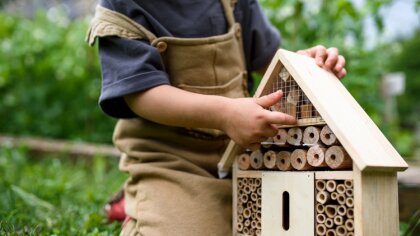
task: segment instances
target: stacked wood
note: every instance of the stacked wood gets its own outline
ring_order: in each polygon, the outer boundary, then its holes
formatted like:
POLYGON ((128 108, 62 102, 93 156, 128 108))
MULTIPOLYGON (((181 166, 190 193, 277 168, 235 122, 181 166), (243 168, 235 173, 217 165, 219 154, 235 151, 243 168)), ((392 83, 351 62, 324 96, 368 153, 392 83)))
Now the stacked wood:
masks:
POLYGON ((238 188, 237 195, 236 229, 238 234, 249 235, 261 235, 261 185, 262 183, 260 178, 237 178, 237 184, 238 188))
POLYGON ((353 196, 352 194, 348 195, 345 193, 353 193, 353 180, 315 180, 316 205, 315 208, 316 213, 315 218, 316 230, 316 235, 354 235, 354 221, 353 196))

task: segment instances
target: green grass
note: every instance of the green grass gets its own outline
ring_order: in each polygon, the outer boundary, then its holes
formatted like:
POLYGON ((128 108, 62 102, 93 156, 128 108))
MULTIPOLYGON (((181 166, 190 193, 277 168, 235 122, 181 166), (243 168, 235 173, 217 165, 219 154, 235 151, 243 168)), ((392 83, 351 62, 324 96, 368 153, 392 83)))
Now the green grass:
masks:
POLYGON ((126 175, 119 172, 117 160, 105 157, 81 158, 72 159, 65 155, 55 155, 39 156, 31 155, 23 149, 17 149, 0 148, 0 235, 119 235, 121 225, 117 223, 108 224, 104 217, 102 208, 107 200, 124 182, 126 175))

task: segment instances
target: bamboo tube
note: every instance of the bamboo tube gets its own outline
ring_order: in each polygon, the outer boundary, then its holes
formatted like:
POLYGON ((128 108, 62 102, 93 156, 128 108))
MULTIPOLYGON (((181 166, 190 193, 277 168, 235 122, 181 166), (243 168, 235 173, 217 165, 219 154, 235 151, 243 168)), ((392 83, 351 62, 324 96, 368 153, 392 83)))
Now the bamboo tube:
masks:
MULTIPOLYGON (((256 213, 256 219, 259 220, 260 223, 261 217, 261 212, 259 211, 257 212, 256 213)), ((261 225, 258 227, 261 228, 261 225)))
POLYGON ((349 208, 349 210, 348 208, 346 214, 347 218, 351 219, 354 218, 354 212, 353 208, 349 208))
POLYGON ((253 178, 248 178, 248 184, 251 186, 253 186, 255 182, 255 179, 253 178))
POLYGON ((345 227, 347 230, 348 231, 354 231, 354 220, 352 219, 347 219, 345 222, 345 227))
POLYGON ((276 165, 279 170, 286 171, 293 170, 293 166, 291 164, 291 152, 285 151, 281 151, 277 153, 276 160, 276 165))
POLYGON ((330 194, 332 200, 337 200, 338 194, 337 192, 332 192, 331 195, 330 194))
POLYGON ((275 169, 276 167, 276 159, 277 153, 271 150, 269 151, 268 151, 264 154, 263 159, 264 166, 268 169, 275 169))
POLYGON ((251 186, 250 184, 251 192, 255 192, 257 188, 253 183, 251 186))
POLYGON ((256 202, 256 204, 260 209, 262 205, 261 202, 262 201, 261 198, 258 198, 256 202))
POLYGON ((335 216, 334 219, 334 224, 338 226, 339 225, 343 225, 344 223, 344 221, 343 216, 335 216))
POLYGON ((352 166, 352 160, 343 147, 339 146, 330 146, 325 153, 325 160, 328 166, 333 169, 350 169, 352 166))
POLYGON ((243 222, 238 222, 237 225, 237 232, 242 232, 244 228, 243 224, 241 223, 243 222))
POLYGON ((307 160, 310 165, 314 167, 323 167, 327 166, 326 162, 325 161, 325 156, 324 154, 326 150, 326 148, 323 148, 319 146, 314 146, 310 148, 309 149, 307 155, 307 160))
POLYGON ((352 189, 353 187, 353 181, 351 180, 346 180, 345 179, 344 184, 347 189, 352 189))
POLYGON ((311 118, 313 117, 312 112, 313 114, 313 108, 312 104, 304 104, 300 105, 300 114, 301 118, 311 118))
POLYGON ((240 197, 240 201, 243 203, 247 203, 249 199, 248 196, 248 194, 241 194, 240 197))
POLYGON ((344 205, 346 202, 346 198, 344 194, 338 194, 336 201, 337 199, 337 201, 340 205, 344 205))
POLYGON ((317 191, 325 191, 326 189, 326 181, 324 180, 316 180, 315 182, 315 186, 317 191))
POLYGON ((243 222, 244 218, 242 214, 239 214, 237 217, 238 222, 243 222))
POLYGON ((353 197, 354 194, 353 189, 346 189, 345 195, 348 197, 353 197))
POLYGON ((292 145, 297 146, 301 145, 303 133, 302 129, 297 127, 292 127, 294 128, 290 128, 288 131, 287 143, 291 144, 292 145))
POLYGON ((251 193, 251 200, 254 202, 256 202, 258 198, 258 194, 256 192, 252 192, 254 193, 251 193))
POLYGON ((320 224, 324 223, 326 219, 326 216, 323 214, 317 214, 316 217, 316 222, 320 224))
POLYGON ((354 206, 354 202, 353 198, 349 198, 351 197, 347 198, 346 197, 345 204, 346 206, 350 208, 354 206))
POLYGON ((257 228, 257 222, 258 221, 254 220, 252 221, 251 222, 251 227, 255 229, 257 228))
POLYGON ((252 222, 248 219, 247 218, 244 222, 244 226, 247 227, 249 227, 251 223, 252 222))
POLYGON ((317 203, 316 206, 316 212, 319 213, 324 213, 325 211, 325 206, 321 204, 317 203))
POLYGON ((240 204, 237 206, 237 210, 240 215, 242 215, 244 209, 242 205, 243 204, 240 204))
POLYGON ((345 235, 348 236, 354 236, 354 233, 353 232, 349 232, 345 235))
POLYGON ((343 205, 339 205, 338 207, 337 205, 337 214, 341 216, 345 216, 347 213, 347 207, 343 205))
POLYGON ((248 201, 246 205, 247 208, 251 209, 253 204, 251 201, 248 201))
POLYGON ((246 153, 244 153, 240 155, 238 159, 238 165, 240 170, 248 170, 252 169, 251 165, 250 164, 250 155, 246 153))
POLYGON ((334 192, 336 189, 336 182, 333 180, 328 180, 326 183, 326 190, 329 192, 334 192))
POLYGON ((254 235, 255 234, 255 230, 251 227, 249 230, 249 235, 254 235))
POLYGON ((322 128, 320 135, 320 138, 323 143, 328 146, 333 145, 338 143, 338 139, 337 138, 330 128, 326 125, 322 128))
POLYGON ((334 223, 332 218, 328 218, 324 221, 326 222, 324 223, 326 227, 330 229, 331 228, 334 226, 334 223))
POLYGON ((244 227, 242 231, 244 235, 249 235, 249 229, 246 227, 244 227))
POLYGON ((251 187, 248 183, 245 187, 244 185, 243 192, 246 194, 250 194, 251 192, 251 187))
POLYGON ((258 211, 258 207, 257 204, 253 204, 251 208, 253 212, 257 212, 258 211))
POLYGON ((336 188, 336 191, 340 194, 345 194, 346 189, 344 184, 338 184, 336 188))
POLYGON ((320 129, 317 127, 313 126, 309 126, 305 128, 303 132, 303 143, 306 144, 313 145, 317 144, 321 144, 320 137, 320 129))
POLYGON ((326 214, 328 218, 333 218, 337 213, 337 206, 335 205, 326 205, 325 208, 325 214, 326 214))
POLYGON ((261 186, 261 178, 255 178, 255 180, 254 184, 259 187, 261 186))
POLYGON ((310 170, 315 169, 307 162, 306 153, 307 155, 307 151, 303 149, 296 149, 292 152, 291 157, 291 164, 295 170, 310 170))
POLYGON ((263 155, 261 151, 259 150, 255 150, 257 151, 253 151, 250 156, 250 164, 253 169, 257 170, 262 169, 263 165, 263 155))
POLYGON ((238 178, 237 181, 238 187, 241 188, 245 185, 244 184, 243 178, 238 178))
POLYGON ((323 204, 328 203, 331 199, 330 194, 328 192, 324 191, 321 191, 316 194, 316 201, 321 204, 323 204))
POLYGON ((256 231, 255 229, 255 234, 258 236, 262 235, 261 234, 261 229, 257 229, 256 231))
POLYGON ((278 129, 278 131, 277 135, 273 137, 273 142, 276 144, 274 145, 280 146, 287 145, 287 141, 288 133, 286 129, 278 129))
POLYGON ((325 224, 317 224, 316 227, 316 235, 325 235, 327 230, 327 228, 325 224))
POLYGON ((242 214, 245 219, 249 219, 251 217, 252 213, 251 209, 247 207, 247 208, 244 209, 242 214))
POLYGON ((261 146, 265 148, 270 148, 274 143, 273 139, 274 138, 270 137, 265 140, 266 141, 261 142, 261 146))
POLYGON ((334 229, 329 229, 328 231, 327 229, 326 236, 336 236, 336 233, 334 229))
POLYGON ((338 236, 345 236, 347 232, 347 230, 345 226, 339 226, 336 228, 336 232, 338 236))
POLYGON ((259 197, 260 196, 262 195, 262 190, 260 186, 258 189, 257 187, 257 191, 256 191, 259 197))

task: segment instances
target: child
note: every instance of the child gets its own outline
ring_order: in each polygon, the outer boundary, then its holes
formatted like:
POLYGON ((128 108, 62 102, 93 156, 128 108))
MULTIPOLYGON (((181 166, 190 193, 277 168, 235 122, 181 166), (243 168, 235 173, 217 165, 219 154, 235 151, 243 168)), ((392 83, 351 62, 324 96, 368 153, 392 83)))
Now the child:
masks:
MULTIPOLYGON (((119 118, 113 137, 114 142, 121 152, 120 169, 130 174, 125 186, 125 209, 129 219, 123 230, 122 235, 231 235, 231 180, 217 178, 217 164, 230 138, 245 148, 255 149, 260 146, 260 142, 277 134, 274 124, 294 124, 295 118, 279 112, 271 112, 265 109, 277 102, 282 95, 281 91, 256 99, 247 98, 249 89, 253 86, 250 77, 251 71, 264 71, 280 44, 280 36, 267 20, 256 0, 183 0, 171 1, 103 0, 97 9, 88 34, 88 41, 92 46, 98 36, 103 79, 100 106, 106 114, 119 118)), ((314 58, 320 66, 332 71, 340 78, 345 76, 345 61, 335 48, 315 47, 298 52, 314 58)))

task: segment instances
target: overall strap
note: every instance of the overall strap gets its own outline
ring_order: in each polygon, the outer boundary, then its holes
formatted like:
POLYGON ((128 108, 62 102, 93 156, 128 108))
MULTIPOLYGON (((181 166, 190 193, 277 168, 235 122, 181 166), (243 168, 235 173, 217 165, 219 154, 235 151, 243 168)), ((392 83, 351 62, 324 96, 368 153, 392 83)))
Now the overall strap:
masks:
POLYGON ((116 36, 129 39, 147 39, 151 42, 156 39, 156 36, 141 25, 124 15, 115 11, 108 9, 98 5, 95 11, 95 15, 91 22, 86 36, 86 40, 90 46, 94 46, 97 37, 116 36))
POLYGON ((237 0, 221 0, 222 5, 223 7, 227 22, 229 27, 233 26, 235 24, 235 20, 233 12, 234 8, 236 4, 237 0))

